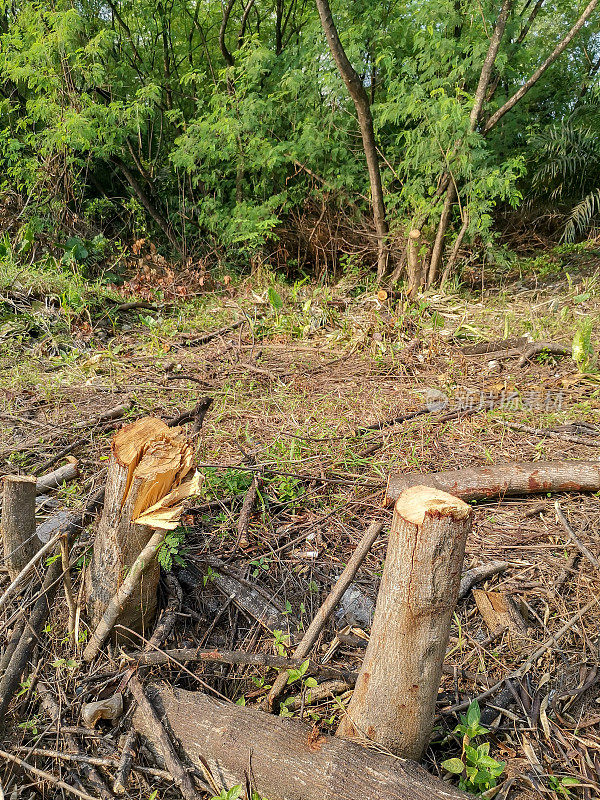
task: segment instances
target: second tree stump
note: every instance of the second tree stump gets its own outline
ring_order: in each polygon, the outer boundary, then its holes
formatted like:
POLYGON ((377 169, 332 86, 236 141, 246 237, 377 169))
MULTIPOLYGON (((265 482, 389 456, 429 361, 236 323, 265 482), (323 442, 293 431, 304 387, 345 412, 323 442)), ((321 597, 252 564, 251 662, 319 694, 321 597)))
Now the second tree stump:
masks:
POLYGON ((441 491, 422 486, 414 486, 402 493, 395 506, 388 547, 369 643, 349 706, 336 734, 348 738, 364 736, 379 743, 398 756, 417 760, 421 757, 432 730, 437 696, 452 617, 457 601, 466 539, 471 527, 472 509, 461 500, 441 491))

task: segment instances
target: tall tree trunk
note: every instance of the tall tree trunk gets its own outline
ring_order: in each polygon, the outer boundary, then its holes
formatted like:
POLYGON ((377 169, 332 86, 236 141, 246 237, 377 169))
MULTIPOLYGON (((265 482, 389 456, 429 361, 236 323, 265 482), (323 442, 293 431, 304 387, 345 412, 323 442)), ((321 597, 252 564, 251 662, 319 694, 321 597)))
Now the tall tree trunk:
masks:
POLYGON ((338 34, 331 12, 328 0, 315 0, 322 25, 330 50, 356 109, 369 175, 373 218, 377 236, 378 254, 377 274, 379 279, 383 277, 387 269, 388 250, 386 241, 388 230, 380 169, 373 127, 373 121, 368 96, 361 80, 348 59, 338 34))
POLYGON ((470 131, 473 132, 476 128, 486 95, 493 68, 504 33, 508 17, 513 4, 513 0, 504 0, 503 4, 490 40, 488 51, 482 67, 478 84, 475 94, 474 102, 470 116, 470 131))
POLYGON ((488 133, 506 113, 514 107, 537 82, 545 72, 563 52, 580 30, 596 8, 598 0, 591 0, 577 21, 571 29, 548 57, 523 85, 489 118, 483 130, 484 135, 488 133))
MULTIPOLYGON (((487 53, 481 70, 477 88, 475 92, 474 101, 470 116, 469 129, 471 133, 476 129, 491 78, 492 72, 498 52, 505 30, 509 14, 515 0, 504 0, 491 37, 487 53)), ((435 281, 443 255, 444 247, 444 241, 451 215, 452 206, 457 196, 456 187, 451 179, 446 192, 446 197, 438 227, 434 246, 428 271, 423 277, 429 286, 435 281)))
POLYGON ((432 285, 436 280, 444 249, 444 241, 449 222, 452 207, 457 196, 455 186, 453 181, 451 181, 447 190, 435 240, 427 274, 423 276, 423 280, 426 281, 428 286, 432 285))

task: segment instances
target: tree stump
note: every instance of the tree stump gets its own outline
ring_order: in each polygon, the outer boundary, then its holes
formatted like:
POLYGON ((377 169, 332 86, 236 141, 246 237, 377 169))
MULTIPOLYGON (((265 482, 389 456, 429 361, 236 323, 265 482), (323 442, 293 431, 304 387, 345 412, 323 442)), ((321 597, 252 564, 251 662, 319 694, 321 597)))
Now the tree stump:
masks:
POLYGON ((26 476, 6 475, 3 480, 3 496, 1 529, 3 549, 5 561, 11 580, 14 580, 21 571, 31 560, 41 545, 36 536, 35 512, 36 496, 36 477, 26 476))
MULTIPOLYGON (((158 503, 179 488, 192 468, 193 449, 179 428, 169 428, 161 419, 148 417, 126 426, 117 432, 113 438, 107 474, 106 491, 103 511, 95 538, 92 559, 87 574, 86 597, 91 629, 95 630, 111 600, 122 584, 128 572, 154 533, 155 528, 173 528, 176 524, 164 524, 151 512, 158 503), (140 524, 139 519, 151 524, 140 524)), ((139 633, 147 628, 155 613, 160 567, 155 558, 146 568, 138 585, 123 605, 116 622, 139 633)), ((166 515, 173 519, 176 515, 170 509, 166 515)))
POLYGON ((401 496, 395 506, 388 547, 369 644, 346 715, 338 728, 337 735, 352 738, 362 735, 383 745, 396 755, 417 760, 421 757, 432 730, 437 696, 452 616, 457 601, 466 539, 471 526, 471 508, 461 500, 441 491, 422 486, 408 488, 401 496))

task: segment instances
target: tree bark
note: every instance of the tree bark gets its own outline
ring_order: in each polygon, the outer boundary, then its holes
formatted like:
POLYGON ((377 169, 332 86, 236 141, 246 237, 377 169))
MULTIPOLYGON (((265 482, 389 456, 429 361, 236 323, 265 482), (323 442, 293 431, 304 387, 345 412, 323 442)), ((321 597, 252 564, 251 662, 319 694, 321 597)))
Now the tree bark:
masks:
POLYGON ((430 286, 435 282, 441 261, 443 256, 445 235, 448 228, 452 207, 457 196, 455 186, 453 181, 451 181, 447 190, 438 227, 430 261, 427 275, 425 276, 427 285, 430 286))
POLYGON ((436 701, 453 613, 457 602, 466 539, 471 526, 472 508, 461 500, 441 491, 422 486, 414 486, 404 492, 395 505, 386 558, 370 638, 350 704, 337 732, 342 737, 366 736, 399 756, 417 760, 421 758, 433 728, 436 701))
POLYGON ((557 461, 551 462, 530 462, 504 463, 493 466, 477 467, 446 471, 430 474, 413 473, 403 474, 393 474, 389 476, 384 504, 389 506, 398 499, 404 490, 413 486, 422 485, 448 492, 467 501, 518 495, 543 494, 549 492, 594 492, 600 490, 600 462, 557 461))
MULTIPOLYGON (((92 630, 96 629, 112 599, 123 585, 128 573, 152 537, 154 530, 149 524, 136 523, 136 519, 180 484, 191 468, 192 448, 177 428, 170 428, 158 418, 146 417, 122 428, 113 438, 107 476, 104 507, 95 538, 92 559, 87 576, 87 605, 92 630)), ((156 607, 156 597, 160 568, 155 558, 145 567, 142 581, 133 590, 122 607, 118 619, 118 623, 141 632, 152 620, 156 607)))
POLYGON ((422 286, 422 272, 418 254, 419 248, 419 241, 421 233, 419 229, 412 229, 409 233, 407 248, 408 281, 407 294, 412 298, 422 286))
POLYGON ((508 17, 513 4, 513 0, 504 0, 503 4, 494 29, 484 63, 482 67, 478 84, 475 94, 474 101, 470 116, 470 130, 474 131, 477 125, 486 95, 491 76, 492 71, 504 33, 508 17))
POLYGON ((37 551, 39 542, 36 536, 35 510, 36 496, 36 477, 26 476, 6 475, 3 480, 3 496, 1 529, 4 558, 11 580, 15 579, 25 565, 29 563, 37 551))
MULTIPOLYGON (((448 784, 434 778, 418 765, 336 737, 320 735, 317 729, 294 720, 271 716, 254 709, 244 708, 194 692, 154 686, 148 689, 147 694, 162 721, 167 723, 189 760, 204 773, 207 765, 218 788, 230 788, 251 781, 253 789, 270 800, 460 800, 469 797, 448 784)), ((152 741, 156 731, 137 710, 133 718, 136 729, 152 741)))
MULTIPOLYGON (((60 487, 63 483, 77 478, 79 474, 78 463, 75 458, 70 458, 66 464, 52 471, 37 478, 36 494, 42 494, 52 489, 60 487)), ((46 462, 45 466, 50 462, 46 462)))
POLYGON ((181 251, 181 248, 170 225, 163 215, 159 212, 126 164, 117 156, 113 156, 112 160, 119 168, 121 172, 148 213, 163 232, 169 242, 176 250, 181 251))
POLYGON ((378 250, 378 259, 377 276, 381 281, 387 270, 388 250, 386 240, 388 232, 382 183, 372 118, 370 103, 362 81, 348 59, 340 39, 330 8, 328 0, 315 0, 322 25, 330 50, 356 109, 369 175, 373 218, 376 231, 378 250))

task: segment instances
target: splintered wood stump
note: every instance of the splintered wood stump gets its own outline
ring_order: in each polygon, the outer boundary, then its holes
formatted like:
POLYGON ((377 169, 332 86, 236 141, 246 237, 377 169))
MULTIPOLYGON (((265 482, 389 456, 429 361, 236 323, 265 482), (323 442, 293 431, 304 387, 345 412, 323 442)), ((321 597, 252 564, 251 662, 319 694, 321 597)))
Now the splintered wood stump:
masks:
POLYGON ((11 580, 14 580, 21 571, 31 560, 41 545, 36 536, 35 510, 36 498, 36 477, 8 475, 3 478, 3 496, 1 529, 4 558, 11 580))
MULTIPOLYGON (((251 780, 253 789, 268 800, 466 800, 468 796, 429 774, 418 765, 336 737, 321 735, 318 730, 298 721, 269 715, 255 709, 243 708, 200 693, 153 685, 146 692, 159 718, 170 730, 186 759, 205 774, 207 766, 220 791, 251 780)), ((132 717, 135 728, 162 754, 161 733, 151 719, 138 708, 132 717)))
POLYGON ((421 757, 432 730, 437 696, 452 616, 457 601, 466 539, 471 526, 472 510, 466 503, 444 492, 421 485, 405 490, 396 503, 369 644, 346 715, 338 728, 337 735, 350 738, 365 736, 379 743, 397 755, 417 760, 421 757))
MULTIPOLYGON (((157 528, 173 528, 177 524, 164 524, 150 513, 155 506, 182 487, 181 482, 191 470, 193 449, 179 428, 170 428, 158 418, 144 418, 122 428, 113 438, 107 477, 104 507, 94 542, 93 555, 87 577, 87 606, 92 630, 96 629, 110 602, 122 585, 129 571, 157 528), (152 524, 140 524, 139 518, 152 524)), ((123 604, 117 620, 118 624, 139 632, 146 628, 155 614, 160 567, 155 557, 144 569, 141 580, 123 604)))

